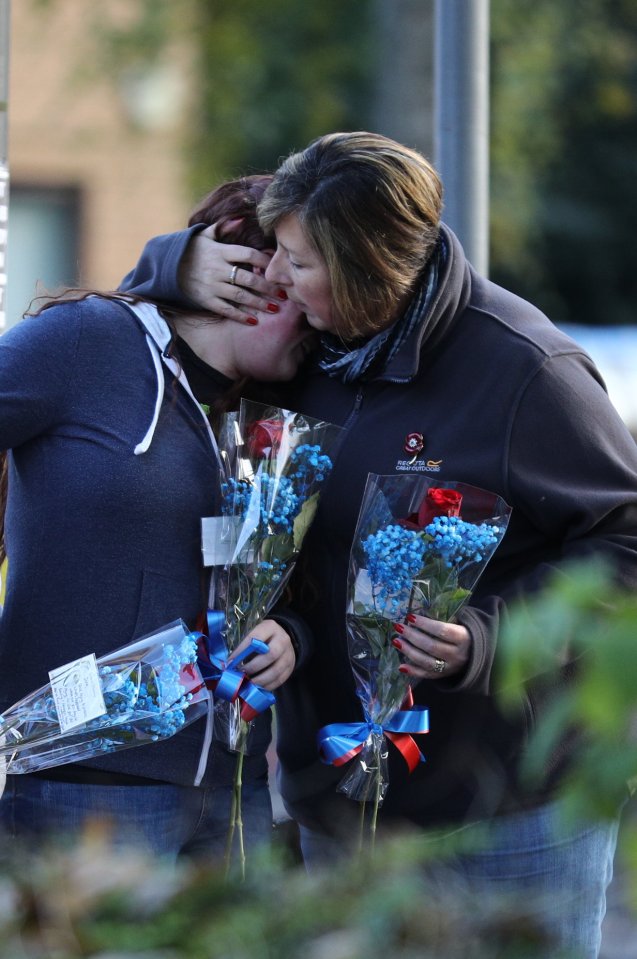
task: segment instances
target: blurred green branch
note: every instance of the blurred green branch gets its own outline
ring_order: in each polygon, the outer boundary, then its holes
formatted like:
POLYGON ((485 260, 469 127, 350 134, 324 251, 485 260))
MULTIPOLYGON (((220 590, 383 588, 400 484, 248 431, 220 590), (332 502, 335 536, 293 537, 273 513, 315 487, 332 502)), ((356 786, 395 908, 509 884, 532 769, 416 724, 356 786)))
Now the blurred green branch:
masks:
MULTIPOLYGON (((637 594, 616 584, 607 566, 593 561, 560 572, 536 598, 513 607, 501 637, 498 651, 500 700, 504 709, 514 713, 522 708, 526 695, 533 687, 549 689, 558 670, 567 669, 572 675, 568 687, 558 686, 555 694, 547 696, 525 759, 525 774, 532 779, 541 775, 557 742, 570 731, 578 730, 578 755, 562 787, 570 813, 612 818, 637 781, 637 594)), ((637 881, 637 858, 634 867, 637 881)))

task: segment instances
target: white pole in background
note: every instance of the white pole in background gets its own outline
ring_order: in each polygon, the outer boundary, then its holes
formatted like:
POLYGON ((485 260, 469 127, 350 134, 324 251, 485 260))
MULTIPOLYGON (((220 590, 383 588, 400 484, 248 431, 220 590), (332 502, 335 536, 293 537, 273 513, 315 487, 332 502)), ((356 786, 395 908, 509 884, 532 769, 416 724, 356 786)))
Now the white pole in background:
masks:
POLYGON ((457 235, 472 265, 483 275, 488 274, 489 217, 489 0, 436 0, 435 14, 434 81, 434 154, 436 168, 442 177, 445 199, 443 219, 457 235))
POLYGON ((9 75, 10 23, 10 0, 0 0, 0 334, 4 331, 6 324, 6 316, 7 274, 6 270, 7 256, 9 180, 8 143, 8 97, 9 75))

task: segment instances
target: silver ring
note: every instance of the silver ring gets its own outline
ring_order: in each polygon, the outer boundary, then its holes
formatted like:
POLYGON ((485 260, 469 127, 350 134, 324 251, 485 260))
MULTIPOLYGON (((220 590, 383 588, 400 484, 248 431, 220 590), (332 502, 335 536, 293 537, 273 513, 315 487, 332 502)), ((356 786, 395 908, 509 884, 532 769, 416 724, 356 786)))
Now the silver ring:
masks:
POLYGON ((231 285, 235 285, 236 283, 236 277, 238 269, 238 265, 234 265, 232 268, 230 275, 229 281, 231 285))
POLYGON ((445 669, 447 664, 444 660, 438 659, 434 659, 434 664, 433 668, 436 673, 441 674, 445 669))

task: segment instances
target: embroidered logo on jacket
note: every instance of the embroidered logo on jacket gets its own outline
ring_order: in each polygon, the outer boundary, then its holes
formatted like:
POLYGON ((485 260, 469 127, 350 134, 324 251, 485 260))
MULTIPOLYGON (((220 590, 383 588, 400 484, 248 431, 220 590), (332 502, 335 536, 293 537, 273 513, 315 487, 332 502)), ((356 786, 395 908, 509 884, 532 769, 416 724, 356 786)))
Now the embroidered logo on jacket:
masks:
POLYGON ((425 461, 416 459, 406 460, 408 459, 399 459, 396 464, 396 470, 400 471, 421 472, 436 473, 440 471, 443 460, 435 460, 429 459, 425 461))

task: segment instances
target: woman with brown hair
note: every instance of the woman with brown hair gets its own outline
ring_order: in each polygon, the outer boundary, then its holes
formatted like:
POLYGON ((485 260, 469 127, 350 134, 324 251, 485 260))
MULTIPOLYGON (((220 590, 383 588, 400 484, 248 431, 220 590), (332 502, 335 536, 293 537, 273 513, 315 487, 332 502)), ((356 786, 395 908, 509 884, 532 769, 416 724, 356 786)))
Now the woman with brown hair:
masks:
MULTIPOLYGON (((574 671, 566 647, 561 669, 538 663, 538 679, 529 685, 526 712, 514 717, 502 713, 497 695, 499 629, 510 603, 534 594, 551 575, 575 560, 598 556, 610 563, 620 584, 631 590, 637 586, 637 447, 608 399, 603 382, 590 357, 533 306, 474 272, 455 236, 441 220, 442 188, 436 172, 423 156, 377 133, 356 132, 325 135, 282 162, 259 207, 260 224, 276 234, 277 248, 264 276, 236 296, 226 279, 231 262, 209 234, 184 233, 148 247, 145 258, 167 299, 180 301, 180 285, 202 302, 228 300, 234 308, 281 287, 322 336, 313 368, 294 382, 291 406, 343 426, 346 434, 306 544, 306 571, 317 590, 311 596, 297 581, 295 607, 312 626, 318 641, 310 661, 282 689, 277 706, 281 790, 288 812, 300 823, 304 855, 310 866, 346 853, 357 833, 355 804, 336 791, 343 771, 321 763, 316 733, 325 725, 360 721, 361 711, 349 662, 345 618, 349 553, 367 474, 417 473, 476 486, 501 496, 513 509, 505 536, 467 604, 450 624, 419 616, 397 625, 395 641, 403 656, 402 670, 414 678, 414 700, 430 709, 431 729, 424 746, 426 760, 410 776, 397 751, 389 749, 389 788, 380 813, 380 829, 403 826, 456 829, 478 823, 488 837, 485 847, 451 864, 475 903, 494 893, 532 904, 557 944, 589 959, 596 957, 616 838, 617 823, 563 821, 558 789, 577 759, 576 738, 569 735, 557 743, 544 777, 531 785, 523 776, 523 759, 534 717, 567 691, 574 671), (416 456, 406 440, 416 433, 420 439, 416 456)), ((252 254, 244 249, 234 260, 236 282, 243 286, 252 254)), ((145 280, 143 268, 130 284, 145 280)))
MULTIPOLYGON (((3 540, 9 560, 5 605, 0 620, 0 712, 47 682, 49 670, 92 652, 100 656, 180 618, 192 629, 207 602, 207 574, 202 566, 200 519, 216 512, 219 492, 219 451, 207 411, 217 412, 238 400, 238 384, 255 398, 261 394, 254 380, 282 381, 293 376, 310 346, 310 331, 299 308, 282 299, 276 312, 263 312, 257 325, 238 325, 200 309, 165 310, 144 296, 74 292, 57 297, 0 338, 0 447, 6 451, 8 484, 3 540)), ((113 841, 141 845, 170 858, 182 853, 210 858, 224 853, 236 756, 217 744, 211 749, 204 718, 164 741, 29 774, 9 776, 0 803, 0 828, 17 839, 73 836, 96 816, 111 822, 113 841)), ((192 214, 198 223, 216 223, 220 242, 253 245, 258 251, 274 246, 271 236, 260 229, 255 212, 270 177, 245 177, 214 190, 192 214)), ((269 841, 272 825, 266 752, 271 736, 268 713, 257 719, 252 751, 245 761, 243 796, 244 833, 248 844, 269 841)), ((258 625, 249 635, 264 640, 270 649, 244 666, 247 674, 268 691, 276 688, 293 672, 296 650, 303 650, 304 632, 283 613, 258 625)))

